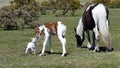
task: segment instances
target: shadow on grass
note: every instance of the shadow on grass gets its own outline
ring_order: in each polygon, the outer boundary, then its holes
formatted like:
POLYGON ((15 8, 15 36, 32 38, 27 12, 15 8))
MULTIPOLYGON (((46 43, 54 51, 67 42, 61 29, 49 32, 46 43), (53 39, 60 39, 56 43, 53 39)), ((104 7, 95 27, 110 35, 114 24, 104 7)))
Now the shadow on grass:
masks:
MULTIPOLYGON (((111 50, 109 50, 105 47, 104 46, 100 46, 99 49, 100 50, 96 52, 110 52, 114 51, 113 47, 111 50)), ((87 49, 89 47, 85 46, 80 46, 82 47, 76 47, 79 48, 86 48, 87 49)), ((94 50, 94 48, 90 48, 89 50, 94 50)))
MULTIPOLYGON (((55 52, 51 53, 50 51, 45 51, 45 53, 50 54, 57 54, 61 55, 63 54, 59 52, 55 52)), ((69 55, 69 53, 66 53, 65 56, 69 55)), ((36 54, 38 54, 42 53, 40 52, 38 53, 36 54)))
POLYGON ((106 52, 107 50, 107 48, 102 46, 100 47, 99 48, 99 52, 106 52))

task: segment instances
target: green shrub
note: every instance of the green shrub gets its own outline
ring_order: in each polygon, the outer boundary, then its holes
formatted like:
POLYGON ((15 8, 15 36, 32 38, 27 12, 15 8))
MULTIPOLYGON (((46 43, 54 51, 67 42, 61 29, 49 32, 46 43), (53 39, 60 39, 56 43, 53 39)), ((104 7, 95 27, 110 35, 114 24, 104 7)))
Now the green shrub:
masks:
POLYGON ((112 1, 110 0, 93 0, 93 3, 102 3, 108 6, 108 4, 112 1))
POLYGON ((41 6, 45 6, 49 7, 50 5, 51 4, 47 1, 42 1, 41 4, 41 6))
POLYGON ((111 8, 120 8, 120 0, 93 0, 93 3, 102 3, 106 5, 111 8))
POLYGON ((112 1, 109 5, 110 8, 120 8, 120 0, 116 0, 112 1))

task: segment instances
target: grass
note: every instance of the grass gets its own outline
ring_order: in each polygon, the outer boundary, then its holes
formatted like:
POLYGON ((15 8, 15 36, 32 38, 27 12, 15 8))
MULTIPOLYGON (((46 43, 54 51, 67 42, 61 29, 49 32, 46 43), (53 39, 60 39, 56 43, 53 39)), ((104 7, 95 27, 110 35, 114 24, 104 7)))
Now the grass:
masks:
MULTIPOLYGON (((119 35, 120 27, 120 23, 119 25, 120 19, 120 13, 119 15, 120 9, 110 9, 110 22, 111 20, 110 26, 110 30, 112 38, 112 46, 114 47, 114 51, 112 52, 107 53, 103 52, 98 53, 91 51, 87 50, 86 48, 82 48, 80 49, 76 48, 76 43, 74 35, 74 31, 73 28, 77 26, 79 18, 80 18, 81 14, 84 11, 78 11, 77 10, 76 15, 80 15, 80 16, 71 17, 69 14, 65 17, 57 17, 57 18, 52 15, 48 15, 40 16, 40 21, 41 25, 43 23, 52 22, 60 20, 61 21, 67 25, 67 32, 66 36, 67 40, 67 52, 70 53, 66 56, 68 57, 61 57, 62 50, 60 41, 57 38, 57 36, 53 36, 52 42, 53 46, 53 49, 56 54, 51 54, 45 53, 45 56, 40 57, 38 56, 40 51, 41 51, 43 39, 43 36, 41 41, 38 41, 37 46, 37 53, 39 53, 35 55, 29 54, 24 54, 26 46, 26 45, 30 40, 31 37, 34 37, 34 29, 30 29, 14 30, 8 31, 0 30, 0 68, 120 68, 120 45, 120 33, 119 35)), ((103 41, 101 39, 100 41, 100 45, 104 45, 103 41)), ((46 51, 49 51, 49 47, 47 44, 46 51)), ((85 41, 83 45, 86 46, 86 45, 85 41)))

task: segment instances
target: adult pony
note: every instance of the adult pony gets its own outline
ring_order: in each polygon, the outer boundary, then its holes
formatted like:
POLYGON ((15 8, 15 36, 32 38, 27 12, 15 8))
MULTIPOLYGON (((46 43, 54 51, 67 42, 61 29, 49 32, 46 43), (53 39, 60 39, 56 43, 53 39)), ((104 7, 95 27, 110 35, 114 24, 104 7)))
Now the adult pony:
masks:
POLYGON ((86 31, 88 43, 87 47, 89 48, 93 48, 95 52, 96 51, 99 51, 99 42, 98 44, 99 40, 99 31, 101 35, 106 47, 106 51, 112 51, 111 44, 109 29, 109 21, 108 17, 109 13, 107 8, 101 3, 99 3, 97 4, 91 5, 87 7, 87 8, 84 12, 82 16, 79 21, 78 25, 75 29, 74 27, 75 33, 75 35, 77 43, 77 47, 81 47, 82 44, 84 40, 84 34, 86 31), (93 44, 91 45, 90 35, 89 34, 89 30, 92 30, 93 32, 93 44))
POLYGON ((41 54, 38 56, 42 56, 44 53, 47 41, 48 41, 49 44, 51 49, 50 51, 53 52, 52 48, 51 39, 52 34, 53 35, 57 35, 62 44, 63 51, 62 56, 65 56, 67 52, 66 51, 66 37, 65 39, 66 30, 67 30, 65 25, 61 23, 63 22, 59 21, 54 23, 49 23, 42 25, 38 27, 35 27, 36 38, 40 38, 42 33, 43 35, 44 33, 45 38, 44 36, 45 39, 43 43, 43 46, 41 54))

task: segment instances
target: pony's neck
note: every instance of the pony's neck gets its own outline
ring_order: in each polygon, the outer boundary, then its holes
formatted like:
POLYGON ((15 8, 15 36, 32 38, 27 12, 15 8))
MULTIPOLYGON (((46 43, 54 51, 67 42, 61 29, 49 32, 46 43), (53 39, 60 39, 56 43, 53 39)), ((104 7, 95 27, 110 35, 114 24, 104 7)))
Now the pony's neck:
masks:
POLYGON ((82 38, 83 28, 82 17, 81 17, 79 21, 78 25, 76 29, 76 33, 82 38))

